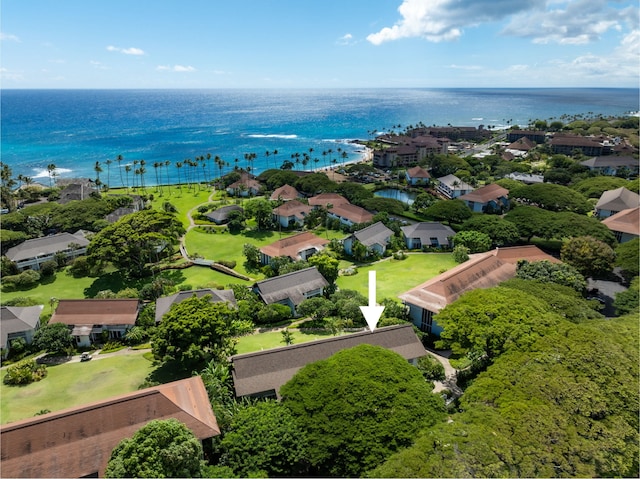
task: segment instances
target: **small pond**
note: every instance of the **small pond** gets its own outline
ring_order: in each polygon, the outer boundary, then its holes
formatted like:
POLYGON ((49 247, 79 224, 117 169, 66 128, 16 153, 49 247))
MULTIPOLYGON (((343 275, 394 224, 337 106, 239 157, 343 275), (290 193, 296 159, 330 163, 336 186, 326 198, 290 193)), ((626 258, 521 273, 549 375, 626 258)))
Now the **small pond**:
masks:
POLYGON ((409 192, 397 189, 391 188, 385 188, 374 193, 375 196, 394 199, 398 200, 406 204, 411 205, 414 201, 418 193, 409 192))

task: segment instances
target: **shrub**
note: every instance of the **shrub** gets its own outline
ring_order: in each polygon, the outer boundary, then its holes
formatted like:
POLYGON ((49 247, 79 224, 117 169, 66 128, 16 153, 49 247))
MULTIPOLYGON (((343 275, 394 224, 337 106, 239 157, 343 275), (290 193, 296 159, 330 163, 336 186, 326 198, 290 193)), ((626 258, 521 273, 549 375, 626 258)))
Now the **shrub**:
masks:
POLYGON ((46 367, 43 365, 39 365, 34 359, 22 361, 7 368, 7 373, 3 381, 6 385, 25 385, 35 381, 38 381, 46 377, 47 373, 46 367))
POLYGON ((469 258, 468 254, 470 249, 463 245, 459 245, 454 247, 453 252, 453 259, 458 263, 462 263, 468 260, 469 258))
POLYGON ((69 274, 76 278, 88 276, 91 271, 91 266, 87 260, 86 256, 82 256, 75 258, 72 263, 68 269, 69 274))
POLYGON ((443 365, 436 359, 429 355, 425 355, 418 359, 417 367, 421 372, 423 376, 426 380, 433 381, 440 381, 445 379, 445 370, 443 365))
POLYGON ((50 261, 46 261, 40 265, 40 271, 41 275, 45 277, 49 277, 54 275, 58 267, 58 263, 57 262, 53 260, 48 260, 50 261))
POLYGON ((2 281, 3 287, 9 289, 21 289, 30 287, 37 283, 40 279, 40 275, 37 271, 31 270, 27 270, 15 275, 3 277, 2 281))
POLYGON ((256 318, 256 322, 260 324, 266 324, 275 323, 289 319, 291 316, 291 309, 287 306, 282 304, 274 303, 263 307, 258 313, 256 318))
POLYGON ((222 265, 230 269, 234 269, 236 265, 236 261, 232 260, 218 260, 217 262, 222 265))

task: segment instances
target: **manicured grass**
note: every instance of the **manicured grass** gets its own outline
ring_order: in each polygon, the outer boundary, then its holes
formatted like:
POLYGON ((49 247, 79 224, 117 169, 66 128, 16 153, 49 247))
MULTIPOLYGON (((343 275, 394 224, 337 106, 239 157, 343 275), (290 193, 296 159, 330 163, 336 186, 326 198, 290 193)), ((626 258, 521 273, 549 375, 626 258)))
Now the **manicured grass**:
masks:
POLYGON ((416 253, 408 254, 406 260, 396 260, 392 258, 369 265, 358 267, 358 274, 351 276, 340 276, 337 281, 339 289, 350 289, 358 291, 368 297, 368 271, 376 270, 376 295, 378 300, 385 298, 396 298, 400 294, 439 274, 444 270, 457 266, 450 253, 416 253))
MULTIPOLYGON (((255 279, 263 279, 264 275, 255 271, 247 272, 244 267, 245 258, 243 254, 244 243, 252 244, 259 248, 298 233, 294 232, 260 231, 253 230, 244 232, 240 234, 220 233, 212 234, 193 229, 186 234, 186 248, 190 255, 197 254, 207 259, 218 260, 231 260, 236 261, 235 271, 255 279)), ((329 240, 335 238, 345 238, 345 233, 330 230, 328 231, 317 231, 313 233, 329 240)))
MULTIPOLYGON (((286 345, 282 341, 282 332, 266 332, 264 333, 256 334, 240 337, 237 346, 237 350, 238 354, 253 352, 281 347, 286 345)), ((290 329, 293 335, 293 344, 297 344, 325 338, 331 337, 331 333, 327 332, 315 331, 311 333, 302 332, 296 329, 290 329)))
MULTIPOLYGON (((63 364, 48 367, 48 376, 41 381, 21 387, 0 385, 0 391, 2 399, 0 406, 0 420, 2 424, 33 416, 44 408, 53 411, 96 401, 136 390, 155 366, 140 352, 92 360, 88 362, 63 364)), ((2 378, 7 373, 2 371, 2 378)))

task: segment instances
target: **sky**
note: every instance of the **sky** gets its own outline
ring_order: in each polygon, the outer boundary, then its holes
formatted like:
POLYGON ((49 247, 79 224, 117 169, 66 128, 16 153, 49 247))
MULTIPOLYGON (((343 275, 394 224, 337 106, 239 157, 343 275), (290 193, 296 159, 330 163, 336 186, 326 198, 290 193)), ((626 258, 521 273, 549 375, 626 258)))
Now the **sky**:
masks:
POLYGON ((28 0, 2 0, 0 4, 0 87, 5 88, 341 88, 552 87, 638 87, 640 72, 640 33, 638 0, 28 0))

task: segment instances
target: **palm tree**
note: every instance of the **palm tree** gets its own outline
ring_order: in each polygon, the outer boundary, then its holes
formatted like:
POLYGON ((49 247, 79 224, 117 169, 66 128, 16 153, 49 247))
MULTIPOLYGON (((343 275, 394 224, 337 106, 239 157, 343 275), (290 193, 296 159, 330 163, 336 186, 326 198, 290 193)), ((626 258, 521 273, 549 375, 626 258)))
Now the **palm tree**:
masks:
POLYGON ((146 190, 145 179, 145 175, 147 171, 145 167, 146 163, 147 162, 144 159, 140 160, 140 167, 141 187, 144 192, 146 190))
POLYGON ((208 167, 208 180, 209 182, 212 181, 211 170, 211 160, 212 156, 211 153, 208 152, 206 156, 207 163, 208 167))
POLYGON ((105 162, 107 166, 107 181, 106 186, 108 187, 110 184, 110 165, 112 164, 112 160, 108 159, 105 162))
POLYGON ((132 167, 129 165, 125 165, 126 181, 126 187, 128 191, 129 189, 129 174, 132 170, 132 167))
POLYGON ((269 169, 269 159, 270 153, 268 150, 265 152, 266 162, 267 169, 269 169))
POLYGON ((124 181, 123 181, 121 164, 123 157, 121 154, 117 156, 116 161, 118 162, 119 168, 119 172, 121 181, 121 185, 124 186, 124 181))
POLYGON ((55 175, 56 165, 52 163, 47 165, 47 170, 49 178, 50 188, 54 187, 53 186, 52 182, 53 180, 53 176, 55 175))
POLYGON ((183 164, 182 162, 176 162, 176 165, 178 177, 178 184, 180 192, 182 192, 181 182, 180 175, 180 169, 182 168, 183 164))
POLYGON ((348 157, 348 155, 346 151, 342 151, 341 156, 342 161, 342 165, 344 168, 344 164, 346 160, 348 157))
POLYGON ((136 176, 139 175, 139 170, 138 168, 139 160, 134 160, 133 163, 134 178, 133 185, 133 189, 135 190, 137 185, 136 176))
POLYGON ((154 170, 156 179, 156 192, 160 191, 161 196, 162 194, 162 187, 161 189, 160 181, 158 175, 158 168, 162 166, 164 164, 160 162, 154 162, 153 165, 154 170))
POLYGON ((171 163, 170 160, 165 160, 164 165, 165 166, 166 180, 169 193, 170 196, 171 194, 171 185, 169 177, 169 170, 168 168, 171 163))
POLYGON ((100 165, 100 161, 96 161, 94 166, 94 170, 96 173, 96 184, 100 185, 100 173, 103 171, 100 165))

